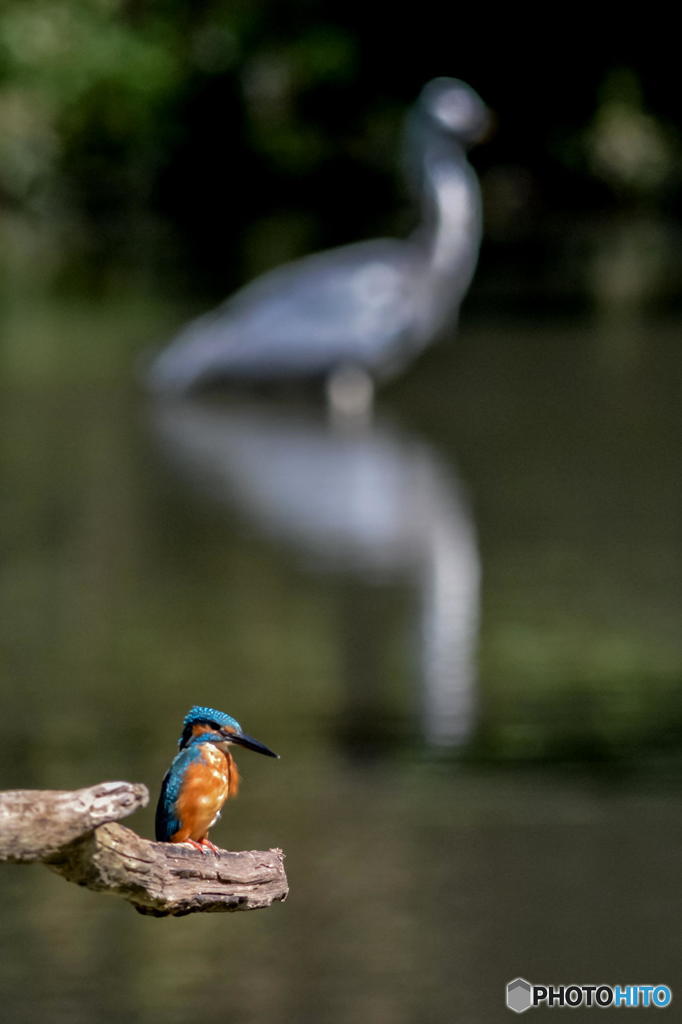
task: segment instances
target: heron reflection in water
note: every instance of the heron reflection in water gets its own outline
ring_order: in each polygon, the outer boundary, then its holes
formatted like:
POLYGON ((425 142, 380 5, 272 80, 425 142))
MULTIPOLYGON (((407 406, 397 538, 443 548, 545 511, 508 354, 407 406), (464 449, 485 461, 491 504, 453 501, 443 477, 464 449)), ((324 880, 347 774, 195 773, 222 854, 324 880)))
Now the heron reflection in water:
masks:
POLYGON ((418 657, 422 699, 422 732, 428 743, 455 746, 470 737, 476 721, 475 662, 479 608, 479 561, 475 532, 464 491, 426 443, 383 422, 344 432, 302 408, 207 403, 197 399, 159 403, 153 408, 154 430, 166 458, 184 480, 211 499, 237 508, 263 533, 303 556, 307 567, 366 581, 409 580, 417 594, 419 626, 418 657))
POLYGON ((331 404, 368 406, 375 382, 394 376, 446 327, 452 327, 475 270, 481 235, 481 206, 478 180, 466 157, 467 150, 487 133, 489 118, 486 106, 472 88, 457 79, 437 78, 426 85, 406 121, 407 167, 410 184, 421 206, 421 220, 410 238, 365 241, 312 255, 268 272, 244 288, 213 311, 188 324, 151 363, 147 377, 150 388, 164 393, 183 392, 217 381, 253 382, 316 379, 325 380, 331 404))

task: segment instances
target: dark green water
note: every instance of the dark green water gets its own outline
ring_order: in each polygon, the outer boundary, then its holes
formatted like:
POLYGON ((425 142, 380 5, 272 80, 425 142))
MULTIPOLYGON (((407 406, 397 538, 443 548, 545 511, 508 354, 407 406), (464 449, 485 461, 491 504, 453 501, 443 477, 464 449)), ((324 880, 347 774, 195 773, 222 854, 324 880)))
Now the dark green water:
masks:
MULTIPOLYGON (((466 318, 458 340, 428 354, 405 379, 381 396, 376 422, 365 429, 332 430, 319 410, 248 399, 155 408, 131 384, 132 356, 150 339, 162 337, 181 314, 154 298, 110 290, 88 302, 15 297, 5 303, 0 455, 3 536, 0 572, 0 636, 4 718, 0 788, 77 787, 107 778, 145 781, 155 796, 188 705, 199 701, 225 709, 283 756, 279 763, 242 753, 243 794, 228 808, 213 838, 232 849, 281 846, 287 854, 291 899, 262 913, 161 920, 139 918, 127 905, 71 887, 39 867, 0 870, 0 1002, 3 1020, 62 1022, 367 1022, 407 1024, 504 1020, 503 985, 518 974, 538 982, 679 983, 682 724, 680 605, 680 322, 466 318)), ((151 808, 129 822, 150 836, 151 808)))

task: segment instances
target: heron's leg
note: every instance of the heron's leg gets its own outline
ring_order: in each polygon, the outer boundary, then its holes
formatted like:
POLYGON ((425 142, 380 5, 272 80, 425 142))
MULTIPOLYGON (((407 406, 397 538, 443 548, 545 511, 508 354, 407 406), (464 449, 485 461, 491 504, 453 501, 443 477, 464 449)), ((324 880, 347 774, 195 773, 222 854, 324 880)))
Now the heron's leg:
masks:
POLYGON ((356 364, 345 364, 338 367, 328 376, 326 383, 326 395, 332 418, 342 421, 365 421, 369 419, 373 405, 374 393, 374 381, 366 369, 356 364))

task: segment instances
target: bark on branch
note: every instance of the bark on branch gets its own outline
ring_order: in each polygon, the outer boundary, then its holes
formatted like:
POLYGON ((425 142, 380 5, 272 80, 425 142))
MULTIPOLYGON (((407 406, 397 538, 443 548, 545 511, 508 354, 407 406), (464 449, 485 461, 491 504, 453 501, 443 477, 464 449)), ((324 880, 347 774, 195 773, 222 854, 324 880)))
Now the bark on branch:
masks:
POLYGON ((180 916, 195 912, 247 910, 263 908, 286 898, 288 890, 282 850, 206 853, 183 846, 145 840, 116 821, 148 803, 149 795, 146 786, 124 782, 107 782, 77 791, 9 791, 0 793, 0 861, 27 863, 40 861, 66 879, 93 890, 122 896, 142 914, 180 916))

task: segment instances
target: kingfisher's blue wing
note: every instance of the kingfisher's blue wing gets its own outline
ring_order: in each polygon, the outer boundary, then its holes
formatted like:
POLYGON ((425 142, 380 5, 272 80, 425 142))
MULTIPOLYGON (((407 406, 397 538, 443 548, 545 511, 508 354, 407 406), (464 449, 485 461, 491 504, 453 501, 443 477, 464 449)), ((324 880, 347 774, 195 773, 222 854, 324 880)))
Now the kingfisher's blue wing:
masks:
POLYGON ((174 834, 182 827, 177 812, 177 804, 182 788, 185 775, 189 766, 195 758, 196 751, 192 751, 188 748, 177 754, 163 780, 155 817, 155 835, 157 841, 169 842, 174 834))
POLYGON ((168 842, 170 838, 179 829, 179 822, 175 816, 174 811, 175 798, 170 794, 171 787, 172 769, 169 770, 164 777, 159 798, 156 809, 155 820, 155 837, 157 841, 168 842))

